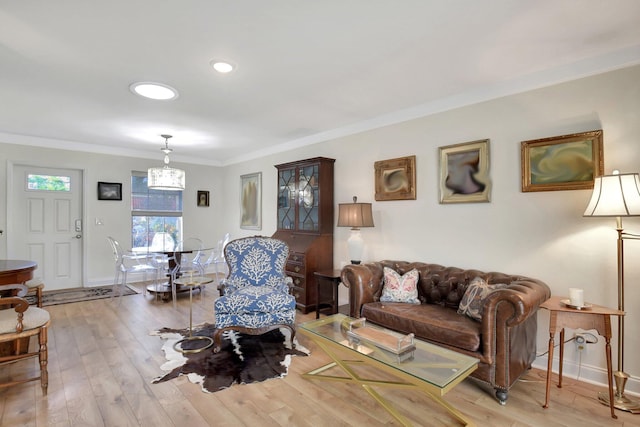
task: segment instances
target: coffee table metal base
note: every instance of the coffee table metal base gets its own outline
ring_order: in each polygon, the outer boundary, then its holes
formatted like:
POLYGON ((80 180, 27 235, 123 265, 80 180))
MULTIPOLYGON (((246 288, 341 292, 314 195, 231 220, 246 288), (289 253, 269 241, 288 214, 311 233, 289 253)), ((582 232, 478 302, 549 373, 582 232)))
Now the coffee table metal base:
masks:
POLYGON ((418 379, 365 356, 360 359, 352 360, 346 360, 339 357, 333 349, 344 349, 344 346, 328 340, 324 340, 307 333, 302 328, 301 332, 314 341, 334 361, 328 364, 303 374, 303 378, 352 383, 360 386, 370 394, 381 406, 404 426, 412 426, 411 422, 405 417, 389 402, 380 395, 373 387, 379 387, 409 389, 417 389, 422 391, 429 397, 445 409, 465 426, 475 426, 475 424, 441 397, 452 388, 466 378, 475 368, 471 369, 466 375, 462 375, 445 389, 433 386, 426 382, 418 379), (394 381, 362 378, 352 369, 351 365, 369 365, 391 374, 400 380, 394 381), (322 374, 328 370, 339 366, 348 376, 326 375, 322 374))

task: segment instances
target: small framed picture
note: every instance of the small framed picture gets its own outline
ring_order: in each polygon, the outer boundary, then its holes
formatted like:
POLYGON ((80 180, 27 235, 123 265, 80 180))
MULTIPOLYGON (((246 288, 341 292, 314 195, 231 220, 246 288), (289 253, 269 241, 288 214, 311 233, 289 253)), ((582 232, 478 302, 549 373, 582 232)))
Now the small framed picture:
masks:
POLYGON ((261 172, 258 172, 241 176, 241 196, 240 205, 241 209, 240 228, 244 229, 261 230, 261 172))
POLYGON ((489 202, 491 186, 489 175, 489 139, 469 142, 440 147, 440 204, 452 203, 489 202))
POLYGON ((401 200, 416 200, 416 155, 386 160, 376 161, 374 165, 375 171, 375 201, 401 200))
POLYGON ((197 206, 200 207, 208 207, 210 206, 210 202, 209 195, 210 195, 209 191, 197 191, 197 206))
POLYGON ((521 150, 522 192, 587 189, 592 189, 594 184, 594 178, 604 174, 603 148, 603 130, 585 132, 521 142, 521 150))
POLYGON ((98 200, 109 200, 122 201, 122 184, 120 183, 98 182, 98 186, 97 190, 98 196, 98 200))

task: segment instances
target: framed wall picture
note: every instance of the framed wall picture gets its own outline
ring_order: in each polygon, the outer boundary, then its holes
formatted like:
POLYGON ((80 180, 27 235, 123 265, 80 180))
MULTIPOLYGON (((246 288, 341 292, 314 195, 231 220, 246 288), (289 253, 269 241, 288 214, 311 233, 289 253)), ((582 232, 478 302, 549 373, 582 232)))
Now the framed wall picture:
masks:
POLYGON ((122 201, 122 184, 120 183, 98 182, 97 192, 98 194, 98 200, 109 200, 122 201))
POLYGON ((586 189, 593 189, 594 177, 604 175, 603 144, 603 133, 601 129, 592 131, 521 142, 521 150, 522 192, 586 189))
POLYGON ((208 207, 210 206, 209 191, 197 191, 197 206, 200 207, 208 207))
POLYGON ((447 146, 439 147, 440 159, 440 181, 439 185, 440 203, 457 203, 490 202, 491 183, 489 175, 489 139, 480 140, 447 146))
POLYGON ((244 229, 261 230, 261 172, 241 175, 241 201, 241 211, 240 228, 244 229))
POLYGON ((416 200, 416 155, 386 160, 376 161, 374 165, 375 171, 375 201, 401 200, 416 200))

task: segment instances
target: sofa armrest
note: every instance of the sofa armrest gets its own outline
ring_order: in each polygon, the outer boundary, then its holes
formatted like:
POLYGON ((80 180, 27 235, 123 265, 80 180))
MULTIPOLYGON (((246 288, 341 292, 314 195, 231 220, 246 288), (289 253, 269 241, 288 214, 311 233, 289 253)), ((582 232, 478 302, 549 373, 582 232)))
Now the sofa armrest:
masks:
POLYGON ((551 293, 549 288, 545 283, 535 279, 527 278, 519 278, 509 284, 506 288, 497 290, 491 293, 485 302, 483 316, 483 320, 487 319, 491 322, 495 321, 495 317, 502 303, 507 303, 511 305, 512 314, 504 319, 509 327, 522 322, 532 314, 536 313, 540 305, 545 301, 550 298, 551 293))
POLYGON ((359 318, 360 316, 362 305, 370 302, 377 301, 381 295, 383 283, 383 267, 381 263, 376 262, 367 264, 355 265, 348 265, 342 269, 341 276, 341 281, 349 290, 349 300, 350 308, 349 315, 354 318, 359 318))
POLYGON ((483 348, 483 354, 492 360, 496 354, 502 354, 506 350, 499 347, 509 342, 503 335, 510 329, 524 322, 529 318, 537 313, 539 306, 551 296, 550 288, 544 282, 529 278, 518 278, 503 289, 496 290, 489 295, 485 301, 482 320, 483 348))

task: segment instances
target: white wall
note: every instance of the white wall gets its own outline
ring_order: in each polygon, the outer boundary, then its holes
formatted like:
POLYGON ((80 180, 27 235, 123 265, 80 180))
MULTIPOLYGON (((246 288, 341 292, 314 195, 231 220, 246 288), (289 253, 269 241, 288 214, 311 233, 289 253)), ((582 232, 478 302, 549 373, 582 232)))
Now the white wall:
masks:
MULTIPOLYGON (((131 247, 131 174, 133 170, 144 171, 149 167, 161 164, 161 156, 156 160, 150 160, 34 147, 0 143, 0 175, 3 183, 0 187, 0 228, 6 232, 0 238, 0 258, 11 258, 12 254, 7 251, 7 234, 13 231, 7 223, 7 209, 12 209, 7 204, 7 182, 13 165, 30 165, 77 169, 83 169, 85 189, 83 246, 86 259, 84 277, 86 286, 113 282, 113 261, 106 237, 112 236, 121 242, 123 247, 131 247), (97 181, 116 182, 122 183, 122 201, 97 201, 97 181), (96 225, 95 218, 101 218, 103 225, 96 225)), ((222 188, 220 184, 220 169, 212 167, 182 164, 178 162, 172 162, 173 166, 186 169, 188 190, 183 193, 183 207, 184 237, 199 235, 205 242, 216 243, 222 236, 222 228, 218 227, 218 220, 224 212, 222 188), (197 207, 196 199, 198 190, 210 190, 210 208, 197 207)))
MULTIPOLYGON (((617 307, 614 219, 581 217, 591 192, 587 190, 524 193, 520 191, 520 141, 603 128, 605 173, 617 168, 624 172, 640 172, 640 66, 638 66, 462 108, 230 166, 219 168, 175 163, 186 170, 189 190, 185 194, 185 235, 200 233, 205 241, 216 241, 227 231, 235 238, 255 234, 272 235, 276 226, 276 164, 318 156, 335 158, 335 204, 349 202, 354 194, 363 202, 373 202, 375 227, 361 231, 367 245, 363 260, 398 259, 430 262, 533 276, 548 283, 554 295, 568 295, 568 287, 584 287, 586 301, 617 307), (444 205, 438 204, 438 147, 486 138, 490 139, 490 173, 493 185, 490 203, 444 205), (416 154, 417 158, 417 200, 374 202, 374 161, 416 154), (262 231, 239 229, 240 174, 262 172, 262 231), (196 190, 211 190, 211 208, 196 208, 196 190)), ((110 234, 126 242, 130 235, 129 178, 131 169, 144 170, 160 161, 156 161, 2 144, 0 140, 0 177, 6 177, 9 164, 27 164, 84 169, 87 194, 85 242, 88 284, 112 278, 112 266, 105 237, 110 234), (123 203, 96 201, 96 181, 123 182, 123 203), (94 226, 96 216, 103 217, 105 226, 94 226)), ((640 267, 636 261, 640 253, 640 242, 626 242, 626 350, 625 371, 633 376, 626 389, 640 393, 640 360, 634 356, 640 345, 634 326, 640 321, 640 267)), ((603 338, 598 344, 589 345, 582 359, 581 379, 606 382, 603 338)), ((334 266, 338 267, 347 260, 348 228, 335 228, 334 266)), ((538 352, 543 354, 547 348, 548 313, 539 311, 538 352)), ((578 358, 569 344, 565 357, 565 373, 578 372, 578 358)), ((0 185, 0 229, 6 230, 6 185, 0 185)), ((640 232, 640 221, 635 217, 624 221, 627 230, 640 232)), ((6 236, 0 236, 0 258, 6 257, 6 236)), ((614 323, 614 370, 617 343, 614 323)), ((535 364, 545 369, 544 355, 535 364)), ((346 290, 341 288, 341 301, 346 302, 346 290)))
MULTIPOLYGON (((625 172, 640 172, 640 67, 634 67, 458 109, 298 149, 282 154, 225 168, 223 181, 237 187, 240 174, 261 171, 263 175, 263 234, 269 235, 275 230, 276 176, 275 164, 318 156, 335 157, 335 203, 350 202, 354 194, 360 202, 373 202, 375 228, 361 230, 367 245, 363 260, 395 259, 432 262, 461 267, 527 275, 546 281, 555 295, 568 295, 568 287, 585 288, 586 301, 617 308, 615 219, 582 217, 591 190, 558 191, 521 193, 520 141, 600 129, 604 131, 604 162, 607 175, 615 168, 625 172), (438 204, 438 147, 490 138, 490 173, 493 185, 490 203, 438 204), (375 202, 374 197, 374 161, 417 155, 417 200, 375 202)), ((626 312, 625 371, 634 377, 627 386, 627 390, 639 392, 640 359, 633 357, 640 347, 640 340, 633 327, 640 322, 640 267, 636 261, 640 255, 640 242, 628 241, 626 245, 626 312)), ((589 347, 582 358, 582 379, 605 382, 604 338, 589 347)), ((222 220, 235 235, 244 233, 238 229, 238 193, 231 190, 226 201, 230 214, 222 220)), ((334 266, 338 267, 347 261, 346 241, 349 229, 335 228, 334 266)), ((548 341, 548 313, 542 309, 539 314, 538 353, 545 353, 548 341)), ((565 357, 565 373, 578 373, 578 357, 569 344, 565 357)), ((640 232, 640 223, 636 217, 623 220, 628 230, 640 232)), ((614 366, 616 370, 617 328, 614 324, 614 366)), ((546 358, 540 357, 535 365, 546 369, 546 358)), ((346 290, 341 288, 341 300, 346 303, 346 290)))

